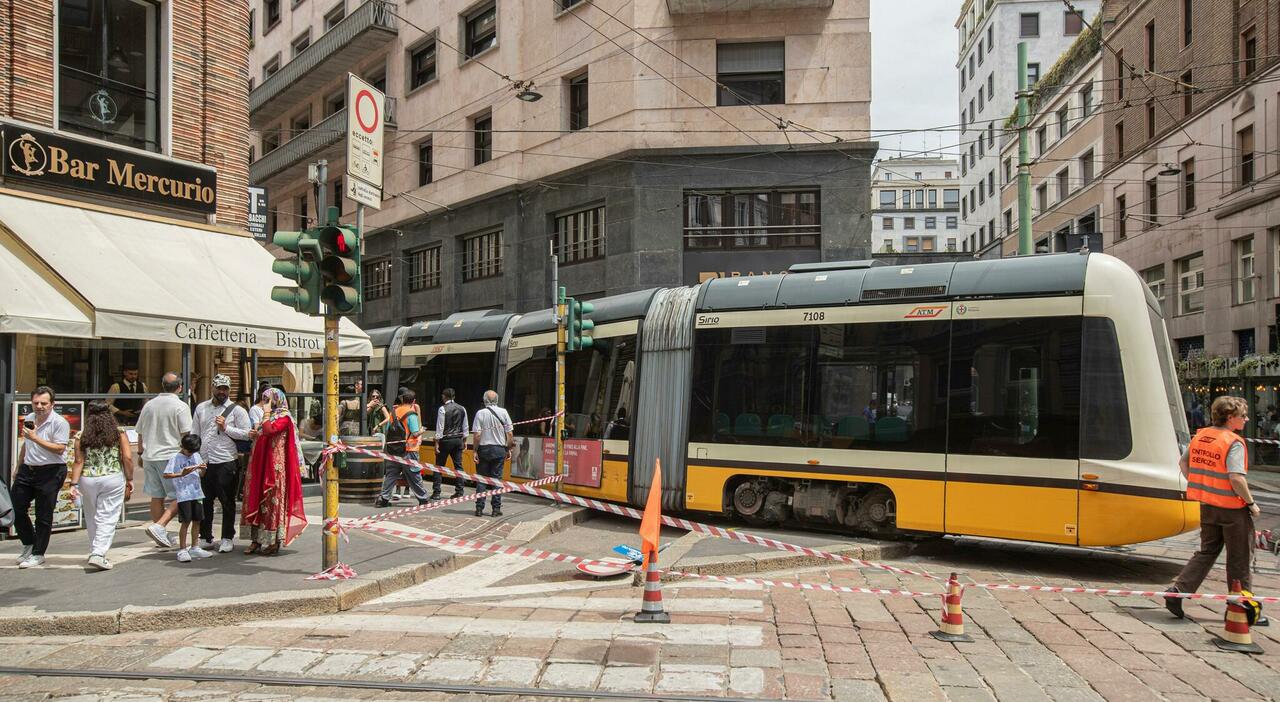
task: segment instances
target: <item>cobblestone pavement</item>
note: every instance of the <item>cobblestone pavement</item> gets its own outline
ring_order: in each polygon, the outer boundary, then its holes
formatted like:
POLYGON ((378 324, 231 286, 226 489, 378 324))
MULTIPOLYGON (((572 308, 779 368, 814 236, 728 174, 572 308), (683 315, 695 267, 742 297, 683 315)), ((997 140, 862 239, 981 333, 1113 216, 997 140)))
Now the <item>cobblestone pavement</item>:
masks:
MULTIPOLYGON (((937 627, 940 601, 685 581, 664 586, 670 625, 644 625, 631 622, 641 591, 628 585, 576 580, 545 585, 517 577, 532 565, 498 555, 343 614, 217 627, 103 636, 0 639, 0 664, 42 669, 93 669, 238 676, 240 681, 117 681, 11 676, 0 680, 8 700, 84 695, 83 699, 247 700, 325 698, 459 699, 466 695, 423 691, 337 690, 323 686, 332 680, 465 686, 478 699, 515 688, 585 698, 595 691, 640 695, 837 700, 1116 700, 1269 699, 1280 695, 1280 627, 1254 628, 1254 637, 1266 651, 1261 657, 1219 651, 1211 642, 1224 617, 1220 602, 1187 602, 1188 620, 1174 620, 1157 600, 965 589, 964 610, 972 643, 942 643, 928 634, 937 627), (257 676, 303 678, 316 687, 264 686, 257 676)), ((899 565, 944 573, 956 568, 968 582, 1145 587, 1163 586, 1181 564, 1180 545, 1193 535, 1128 551, 1063 549, 965 539, 932 543, 899 565)), ((938 591, 938 584, 875 570, 817 568, 774 574, 776 578, 842 585, 938 591)), ((1280 576, 1260 572, 1254 588, 1262 594, 1280 593, 1280 576)), ((1223 591, 1220 568, 1204 590, 1223 591)))

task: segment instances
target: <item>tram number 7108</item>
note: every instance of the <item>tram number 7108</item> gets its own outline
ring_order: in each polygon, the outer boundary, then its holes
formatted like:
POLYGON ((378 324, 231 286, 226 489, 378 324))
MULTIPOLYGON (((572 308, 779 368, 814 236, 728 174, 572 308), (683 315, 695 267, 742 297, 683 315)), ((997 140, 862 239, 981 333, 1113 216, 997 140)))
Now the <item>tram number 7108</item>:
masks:
POLYGON ((825 318, 825 311, 815 311, 813 312, 803 312, 803 321, 809 322, 814 321, 823 321, 825 318))

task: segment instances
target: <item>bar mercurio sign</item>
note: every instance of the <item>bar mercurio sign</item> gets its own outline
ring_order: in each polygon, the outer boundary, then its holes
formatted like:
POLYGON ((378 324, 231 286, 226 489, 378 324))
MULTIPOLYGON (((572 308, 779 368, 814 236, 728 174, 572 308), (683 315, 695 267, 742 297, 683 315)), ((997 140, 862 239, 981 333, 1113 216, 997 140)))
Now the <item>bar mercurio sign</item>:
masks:
POLYGON ((0 125, 3 131, 3 149, 0 154, 4 178, 94 193, 112 198, 125 198, 172 208, 209 214, 216 212, 216 170, 144 155, 130 150, 113 148, 105 143, 86 141, 26 126, 5 123, 0 125))

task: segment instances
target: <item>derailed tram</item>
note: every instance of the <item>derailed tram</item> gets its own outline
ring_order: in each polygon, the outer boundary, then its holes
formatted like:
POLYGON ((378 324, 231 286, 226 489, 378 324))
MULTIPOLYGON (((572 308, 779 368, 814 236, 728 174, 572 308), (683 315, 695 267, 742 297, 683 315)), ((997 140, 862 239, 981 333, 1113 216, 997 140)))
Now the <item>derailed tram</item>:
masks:
MULTIPOLYGON (((574 464, 561 488, 570 493, 639 505, 647 493, 655 459, 661 459, 664 509, 732 516, 752 524, 790 523, 850 532, 972 535, 1085 546, 1122 545, 1162 538, 1198 527, 1198 507, 1187 500, 1177 461, 1189 438, 1162 313, 1145 286, 1126 264, 1103 254, 1059 254, 1001 260, 898 266, 848 262, 796 265, 785 274, 714 279, 692 287, 649 290, 592 300, 595 344, 566 358, 566 449, 574 464)), ((469 312, 409 327, 373 331, 377 384, 415 389, 427 429, 433 429, 443 387, 454 387, 459 401, 474 415, 484 389, 497 388, 514 420, 546 417, 555 405, 553 315, 550 309, 520 316, 498 311, 469 312)), ((504 473, 515 482, 542 476, 551 470, 550 421, 516 426, 517 448, 504 473)), ((430 440, 423 442, 422 460, 435 461, 430 440)))

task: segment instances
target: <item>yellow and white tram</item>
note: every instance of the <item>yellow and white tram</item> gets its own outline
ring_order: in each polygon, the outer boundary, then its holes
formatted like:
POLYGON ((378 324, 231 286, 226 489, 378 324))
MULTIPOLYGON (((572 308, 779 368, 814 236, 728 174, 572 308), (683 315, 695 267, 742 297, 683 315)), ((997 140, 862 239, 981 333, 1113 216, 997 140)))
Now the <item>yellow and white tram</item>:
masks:
MULTIPOLYGON (((571 493, 638 505, 646 494, 655 459, 661 459, 665 509, 732 515, 753 523, 790 522, 867 533, 910 532, 985 536, 1073 545, 1121 545, 1177 534, 1198 526, 1198 508, 1187 500, 1176 460, 1188 436, 1162 312, 1135 272, 1106 254, 1062 255, 893 267, 854 262, 798 265, 781 275, 716 279, 694 287, 650 290, 594 300, 595 346, 569 355, 567 363, 567 426, 574 453, 597 470, 578 469, 563 488, 571 493)), ((414 388, 430 429, 443 387, 454 387, 461 403, 474 413, 483 390, 494 387, 515 419, 545 416, 554 405, 554 328, 550 309, 522 316, 493 311, 464 313, 439 321, 370 334, 381 345, 382 385, 414 388)), ((513 480, 542 476, 546 424, 518 426, 519 454, 506 471, 513 480)), ((422 458, 435 459, 427 441, 422 458)))

